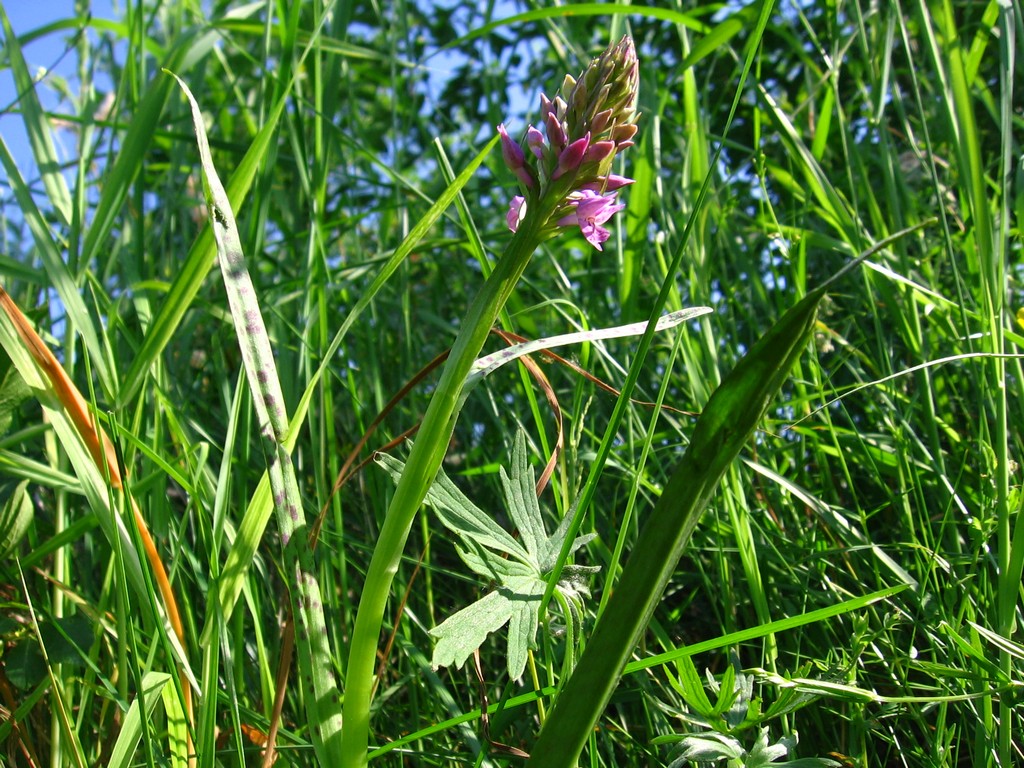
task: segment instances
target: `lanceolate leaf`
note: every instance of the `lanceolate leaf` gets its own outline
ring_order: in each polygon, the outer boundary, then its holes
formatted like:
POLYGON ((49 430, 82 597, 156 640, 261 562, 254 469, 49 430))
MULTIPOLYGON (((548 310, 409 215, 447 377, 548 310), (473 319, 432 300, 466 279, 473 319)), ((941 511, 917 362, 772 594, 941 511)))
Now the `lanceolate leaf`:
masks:
POLYGON ((613 594, 574 672, 560 694, 532 752, 531 768, 567 768, 575 765, 582 748, 617 685, 621 672, 646 628, 693 531, 724 473, 754 430, 812 336, 818 305, 825 293, 820 287, 791 308, 749 351, 715 391, 695 427, 691 442, 648 519, 613 594))
POLYGON ((29 480, 24 480, 12 489, 7 488, 3 489, 3 498, 0 504, 0 558, 6 558, 9 552, 14 549, 26 532, 33 519, 33 507, 28 491, 29 480))
MULTIPOLYGON (((568 345, 614 338, 633 336, 642 336, 647 330, 648 322, 640 322, 631 324, 558 335, 520 343, 480 358, 473 364, 462 391, 461 400, 465 400, 472 388, 488 375, 507 363, 532 353, 568 345)), ((700 306, 683 309, 664 315, 656 321, 655 331, 658 332, 672 328, 684 322, 713 312, 711 307, 700 306)))

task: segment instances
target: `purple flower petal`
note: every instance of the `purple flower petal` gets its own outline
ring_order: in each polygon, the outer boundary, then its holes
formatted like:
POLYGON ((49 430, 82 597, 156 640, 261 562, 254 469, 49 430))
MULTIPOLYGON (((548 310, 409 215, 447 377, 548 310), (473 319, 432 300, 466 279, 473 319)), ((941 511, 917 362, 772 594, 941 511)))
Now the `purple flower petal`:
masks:
POLYGON ((586 219, 597 224, 602 224, 609 220, 616 212, 624 209, 625 205, 616 203, 614 194, 605 196, 592 192, 584 192, 582 198, 576 206, 577 216, 581 220, 586 219))
POLYGON ((516 232, 526 212, 526 201, 524 197, 518 195, 513 197, 510 203, 510 208, 506 216, 507 225, 511 231, 516 232))
POLYGON ((557 222, 559 226, 569 226, 577 224, 586 240, 599 250, 603 250, 602 243, 608 240, 610 232, 602 226, 606 222, 617 212, 624 209, 625 205, 615 203, 615 193, 605 196, 593 190, 583 190, 575 200, 570 201, 575 209, 574 213, 564 216, 557 222))
POLYGON ((591 243, 598 251, 604 251, 601 244, 609 239, 611 231, 592 222, 589 223, 581 221, 580 225, 582 233, 587 241, 591 243))
POLYGON ((527 129, 526 141, 533 154, 539 159, 542 158, 545 141, 543 134, 531 124, 527 129))

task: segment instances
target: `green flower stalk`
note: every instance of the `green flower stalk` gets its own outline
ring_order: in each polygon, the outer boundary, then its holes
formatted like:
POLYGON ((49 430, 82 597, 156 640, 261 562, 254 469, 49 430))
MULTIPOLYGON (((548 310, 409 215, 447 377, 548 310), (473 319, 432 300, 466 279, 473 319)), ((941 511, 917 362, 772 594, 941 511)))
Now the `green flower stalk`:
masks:
POLYGON ((470 306, 430 402, 383 523, 367 573, 352 635, 346 675, 342 753, 344 766, 364 766, 367 762, 369 719, 377 648, 388 597, 414 518, 436 476, 455 427, 466 379, 497 317, 538 246, 566 226, 579 226, 586 239, 599 249, 609 235, 603 225, 623 206, 615 201, 617 190, 631 181, 610 173, 614 155, 631 145, 636 131, 637 60, 632 40, 626 37, 592 61, 577 80, 567 76, 556 99, 540 98, 547 139, 531 126, 526 135, 526 148, 510 139, 504 125, 498 127, 504 161, 516 176, 524 193, 507 216, 514 234, 498 262, 470 306))

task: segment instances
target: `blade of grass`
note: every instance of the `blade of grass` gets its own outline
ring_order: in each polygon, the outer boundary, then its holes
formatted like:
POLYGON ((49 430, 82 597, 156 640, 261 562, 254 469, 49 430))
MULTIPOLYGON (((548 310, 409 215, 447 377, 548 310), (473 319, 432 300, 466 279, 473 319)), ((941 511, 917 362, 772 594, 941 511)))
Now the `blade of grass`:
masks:
POLYGON ((294 466, 285 443, 289 425, 273 352, 255 290, 246 265, 230 201, 212 163, 201 111, 186 84, 177 75, 172 75, 185 93, 191 109, 201 158, 203 182, 223 278, 262 437, 267 445, 270 483, 283 546, 283 554, 291 583, 292 611, 297 623, 298 657, 308 721, 319 760, 322 764, 339 765, 341 742, 341 711, 339 689, 334 675, 321 594, 316 572, 294 466))
MULTIPOLYGON (((213 265, 217 254, 212 229, 206 226, 190 249, 159 311, 149 327, 142 345, 136 354, 119 390, 119 402, 126 403, 137 393, 148 371, 171 339, 213 265)), ((269 113, 267 119, 233 173, 228 185, 227 196, 233 208, 242 207, 259 169, 269 150, 287 101, 287 95, 281 95, 269 113)))
POLYGON ((758 424, 798 356, 804 351, 813 333, 818 305, 825 293, 820 287, 791 308, 748 352, 714 392, 696 424, 689 446, 646 522, 629 560, 572 676, 561 691, 533 749, 532 768, 566 768, 574 764, 617 685, 625 664, 646 628, 689 539, 720 480, 758 424))
POLYGON ((80 290, 61 255, 61 249, 58 245, 44 214, 37 205, 31 191, 25 182, 4 140, 0 135, 0 161, 6 170, 8 183, 17 201, 21 213, 30 230, 48 278, 70 320, 80 333, 90 356, 94 359, 101 384, 106 392, 113 391, 110 373, 105 363, 104 350, 95 331, 98 324, 93 321, 82 297, 80 290))
POLYGON ((68 762, 76 768, 83 768, 87 765, 82 745, 72 725, 70 708, 67 701, 66 690, 58 676, 54 665, 51 661, 40 629, 39 620, 20 562, 16 560, 23 594, 27 605, 32 630, 44 663, 50 684, 51 703, 62 739, 69 747, 65 752, 68 762))
MULTIPOLYGON (((5 290, 0 287, 0 308, 33 362, 44 375, 52 393, 78 440, 69 437, 71 444, 65 443, 66 450, 84 443, 95 469, 107 479, 112 489, 123 490, 123 482, 119 461, 111 441, 94 416, 84 398, 55 357, 5 290)), ((185 708, 190 720, 192 713, 189 682, 194 680, 187 668, 184 627, 172 585, 148 527, 134 499, 130 499, 134 522, 161 596, 163 605, 177 641, 177 649, 182 665, 182 691, 185 698, 185 708)), ((113 535, 114 526, 109 524, 105 529, 110 543, 115 544, 118 538, 113 535)), ((136 585, 144 596, 149 591, 143 580, 136 585)), ((137 562, 137 549, 131 545, 128 550, 135 558, 132 562, 137 562)), ((114 522, 123 530, 121 518, 114 514, 114 522)), ((9 343, 5 343, 9 354, 14 357, 9 343)), ((109 512, 110 506, 104 501, 101 506, 109 512)), ((26 370, 19 368, 25 377, 26 370)), ((37 397, 43 398, 46 390, 37 397)), ((23 365, 32 365, 26 360, 23 365)), ((142 575, 140 565, 138 575, 142 575)))
MULTIPOLYGON (((766 625, 749 628, 659 654, 627 664, 623 671, 623 676, 689 659, 700 654, 724 648, 731 648, 776 633, 791 631, 859 610, 882 600, 886 600, 904 591, 908 585, 898 585, 843 601, 830 606, 772 622, 766 625)), ((481 710, 475 709, 452 718, 432 725, 414 733, 408 734, 373 751, 369 757, 377 758, 394 750, 461 725, 481 718, 481 710)), ((531 705, 541 697, 554 695, 555 687, 548 687, 509 698, 505 703, 491 703, 487 709, 488 713, 495 714, 501 709, 510 710, 531 705)))
POLYGON ((171 681, 171 676, 165 673, 147 672, 142 680, 142 692, 131 704, 124 718, 121 728, 107 764, 109 768, 128 768, 135 764, 135 754, 143 732, 143 716, 147 720, 151 718, 158 702, 171 681), (145 715, 142 714, 139 702, 140 697, 145 703, 145 715))
MULTIPOLYGON (((141 170, 148 149, 157 133, 157 128, 173 85, 163 77, 147 84, 146 95, 133 111, 133 120, 121 141, 112 167, 104 177, 104 182, 91 225, 86 232, 80 255, 81 260, 88 263, 109 243, 109 239, 135 179, 141 170)), ((203 60, 222 39, 215 30, 197 27, 195 31, 187 32, 179 37, 174 46, 163 61, 161 66, 184 73, 203 60)), ((119 394, 122 402, 130 398, 141 383, 141 373, 148 369, 141 364, 152 362, 150 357, 142 361, 136 360, 130 371, 136 375, 124 378, 119 394)), ((117 25, 116 30, 126 36, 131 33, 125 28, 117 25)), ((251 13, 255 10, 251 5, 247 7, 251 13)))
POLYGON ((72 215, 71 196, 65 179, 61 171, 47 116, 40 103, 36 89, 36 84, 29 71, 16 35, 11 26, 4 8, 0 4, 0 16, 5 42, 4 48, 19 97, 18 101, 26 130, 48 199, 58 217, 61 227, 70 227, 72 215))

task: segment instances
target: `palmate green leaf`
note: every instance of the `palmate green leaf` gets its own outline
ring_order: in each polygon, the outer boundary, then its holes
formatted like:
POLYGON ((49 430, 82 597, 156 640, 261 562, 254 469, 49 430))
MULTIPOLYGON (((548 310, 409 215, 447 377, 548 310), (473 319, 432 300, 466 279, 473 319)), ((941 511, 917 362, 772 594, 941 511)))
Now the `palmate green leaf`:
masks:
POLYGON ((790 768, 818 766, 838 766, 835 761, 817 758, 808 758, 776 762, 796 750, 796 738, 787 736, 781 738, 774 744, 769 744, 768 733, 769 729, 765 726, 761 730, 755 743, 747 755, 744 764, 747 768, 762 768, 769 765, 778 768, 790 768))
POLYGON ((518 431, 513 449, 512 460, 512 478, 507 474, 504 468, 500 468, 500 477, 504 492, 508 513, 528 551, 533 555, 533 563, 539 570, 541 559, 537 557, 548 538, 535 491, 535 480, 534 475, 527 462, 525 441, 522 431, 518 431))
POLYGON ((454 665, 460 669, 470 655, 482 645, 488 635, 509 623, 507 666, 510 677, 517 680, 525 669, 528 648, 536 645, 537 611, 547 582, 533 575, 509 578, 502 586, 454 614, 428 633, 438 639, 430 662, 434 668, 454 665))
POLYGON ((714 709, 705 691, 703 682, 691 658, 683 657, 677 663, 678 680, 673 683, 673 687, 683 698, 691 712, 706 719, 711 717, 715 714, 714 709))
POLYGON ((708 762, 725 759, 732 760, 741 760, 743 756, 743 750, 741 744, 733 737, 715 733, 710 733, 697 736, 687 737, 683 742, 684 753, 679 759, 671 764, 672 768, 683 765, 685 761, 708 762))
MULTIPOLYGON (((482 645, 488 635, 509 623, 507 667, 511 679, 519 679, 525 668, 528 649, 535 646, 540 607, 548 579, 568 530, 567 516, 553 534, 548 536, 535 491, 534 473, 528 462, 524 432, 517 432, 513 449, 511 475, 500 469, 507 512, 518 530, 522 545, 465 496, 443 472, 439 472, 426 497, 443 524, 461 539, 456 551, 469 568, 499 586, 478 601, 452 615, 428 633, 438 639, 432 658, 432 666, 462 666, 468 657, 482 645)), ((585 579, 596 567, 568 566, 557 588, 570 599, 586 592, 585 579)), ((402 461, 381 453, 377 459, 397 483, 404 468, 402 461)), ((588 535, 577 539, 570 548, 573 552, 593 537, 588 535)))
MULTIPOLYGON (((529 564, 529 554, 517 541, 467 498, 442 471, 437 476, 426 497, 427 503, 434 507, 443 523, 450 529, 473 540, 480 545, 503 552, 523 563, 529 564)), ((404 462, 382 453, 376 456, 376 461, 391 474, 396 483, 405 467, 404 462)))
POLYGON ((496 558, 487 550, 479 546, 478 542, 470 542, 470 547, 456 545, 456 550, 462 560, 471 570, 489 581, 502 583, 512 579, 534 575, 537 569, 530 565, 522 563, 512 558, 496 558))
POLYGON ((796 737, 782 737, 774 744, 769 744, 768 728, 764 727, 759 733, 754 744, 748 752, 739 740, 733 736, 715 733, 709 733, 686 737, 681 740, 682 755, 670 764, 669 768, 680 768, 687 763, 705 763, 729 760, 728 766, 741 766, 745 768, 826 768, 840 765, 836 761, 822 758, 806 758, 777 762, 796 749, 796 737))

